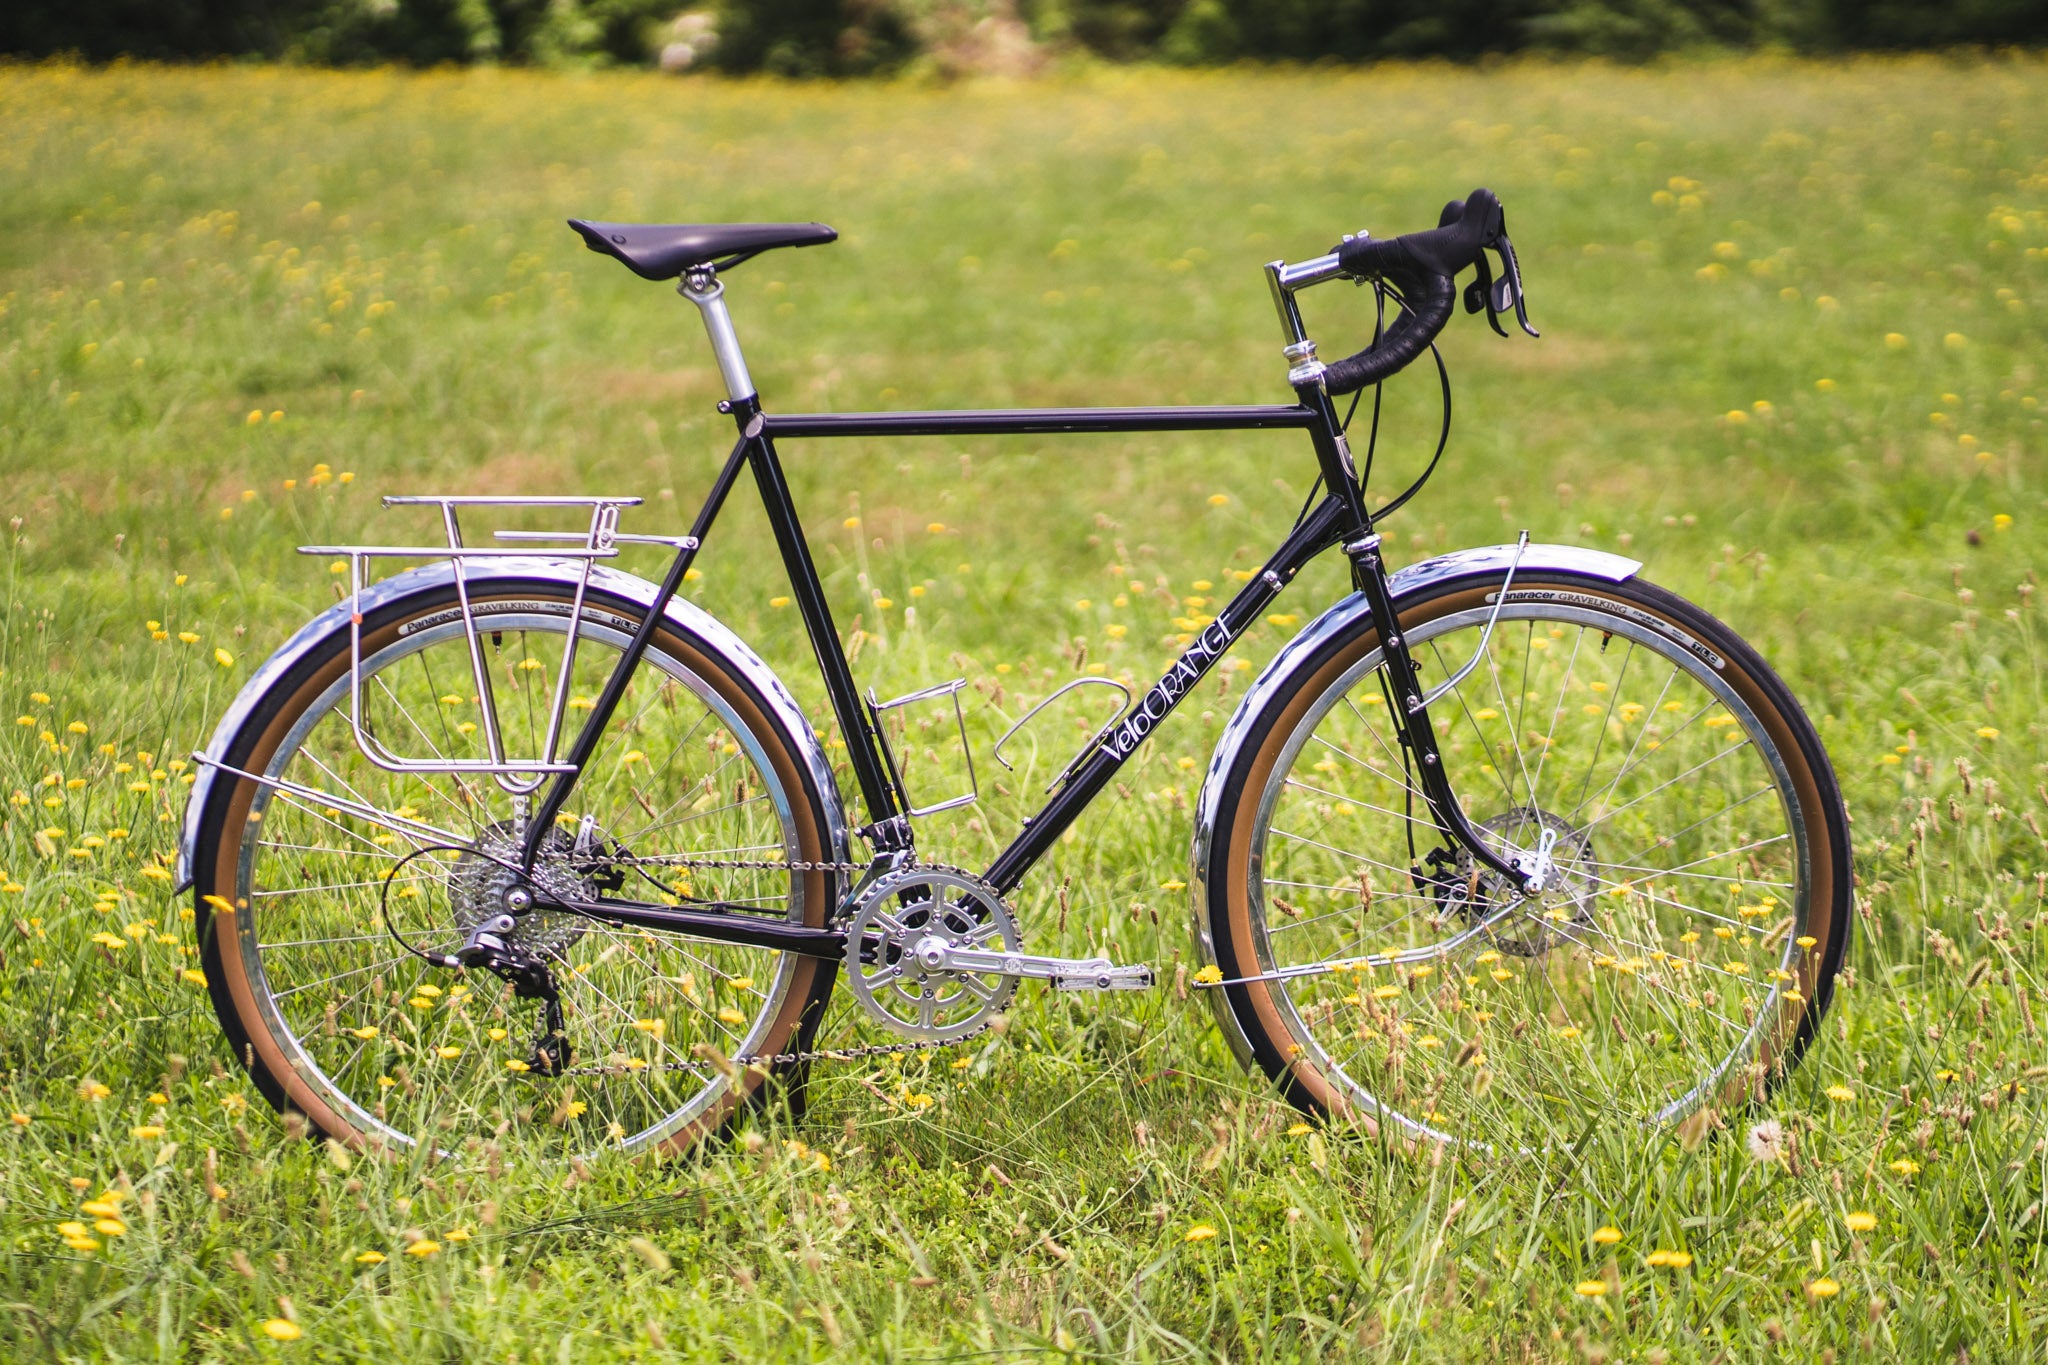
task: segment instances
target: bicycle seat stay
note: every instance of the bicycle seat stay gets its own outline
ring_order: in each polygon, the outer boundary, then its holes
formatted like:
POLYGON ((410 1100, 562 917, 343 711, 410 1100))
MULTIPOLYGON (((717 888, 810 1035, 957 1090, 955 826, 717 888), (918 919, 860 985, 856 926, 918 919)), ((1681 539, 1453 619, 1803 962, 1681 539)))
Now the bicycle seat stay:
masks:
POLYGON ((695 267, 714 264, 717 269, 727 269, 760 252, 779 247, 805 247, 836 241, 837 231, 822 223, 729 224, 624 224, 568 220, 591 250, 615 257, 644 279, 659 281, 676 278, 695 267))

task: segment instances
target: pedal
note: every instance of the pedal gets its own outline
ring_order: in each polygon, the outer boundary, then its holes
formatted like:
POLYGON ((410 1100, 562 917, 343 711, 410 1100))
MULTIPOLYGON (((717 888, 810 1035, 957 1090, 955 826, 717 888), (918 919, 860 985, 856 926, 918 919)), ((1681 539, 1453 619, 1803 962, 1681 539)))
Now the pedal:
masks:
POLYGON ((1053 977, 1050 982, 1055 990, 1072 992, 1152 990, 1156 983, 1152 968, 1144 965, 1115 965, 1105 959, 1075 964, 1079 970, 1053 977))
POLYGON ((916 945, 913 951, 926 970, 999 975, 1048 981, 1055 990, 1072 991, 1142 990, 1153 988, 1155 976, 1148 965, 1118 965, 1105 958, 1073 959, 1027 954, 956 948, 935 936, 916 945))

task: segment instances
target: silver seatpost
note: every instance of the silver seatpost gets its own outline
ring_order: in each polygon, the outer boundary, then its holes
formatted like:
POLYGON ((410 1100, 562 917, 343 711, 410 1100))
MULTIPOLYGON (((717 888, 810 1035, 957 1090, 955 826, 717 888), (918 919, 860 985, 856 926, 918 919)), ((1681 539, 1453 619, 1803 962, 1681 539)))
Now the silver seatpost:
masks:
POLYGON ((723 300, 724 288, 715 271, 707 267, 700 267, 684 273, 677 291, 698 308, 730 398, 736 402, 751 399, 756 395, 728 310, 723 300))

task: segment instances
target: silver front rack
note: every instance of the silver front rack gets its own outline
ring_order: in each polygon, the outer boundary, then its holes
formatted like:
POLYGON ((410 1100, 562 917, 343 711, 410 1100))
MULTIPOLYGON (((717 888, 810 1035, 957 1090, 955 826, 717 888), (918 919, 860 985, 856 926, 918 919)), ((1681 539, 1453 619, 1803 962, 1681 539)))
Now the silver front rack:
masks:
POLYGON ((618 556, 621 544, 662 544, 678 550, 695 547, 690 538, 623 535, 617 530, 621 509, 642 503, 638 497, 554 497, 431 495, 385 497, 383 505, 438 507, 446 541, 445 545, 311 545, 298 547, 301 554, 348 560, 351 644, 349 720, 356 743, 369 762, 387 771, 491 776, 507 793, 521 797, 535 791, 552 775, 573 770, 557 759, 593 563, 618 556), (441 559, 451 563, 488 759, 410 758, 394 754, 364 725, 363 690, 362 599, 369 561, 380 559, 441 559), (550 559, 581 561, 554 697, 539 755, 529 757, 508 756, 470 594, 469 567, 474 561, 531 557, 534 550, 512 546, 472 547, 465 542, 459 508, 527 508, 588 509, 587 527, 564 532, 494 531, 493 539, 529 545, 546 542, 550 559))

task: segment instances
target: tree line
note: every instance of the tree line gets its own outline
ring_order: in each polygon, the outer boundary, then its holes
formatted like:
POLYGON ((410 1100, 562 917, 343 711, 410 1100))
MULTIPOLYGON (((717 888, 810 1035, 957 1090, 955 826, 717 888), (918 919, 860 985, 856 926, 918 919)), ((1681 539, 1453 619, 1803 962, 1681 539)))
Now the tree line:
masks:
POLYGON ((0 8, 0 54, 179 61, 250 57, 327 65, 491 63, 546 65, 645 64, 810 76, 883 75, 935 61, 945 71, 1020 70, 1063 54, 1086 53, 1107 60, 1205 65, 1247 60, 1352 62, 1425 57, 1465 60, 1528 50, 1643 58, 1674 50, 1770 47, 1809 52, 2048 44, 2048 0, 714 0, 681 17, 673 0, 17 0, 0 8))

